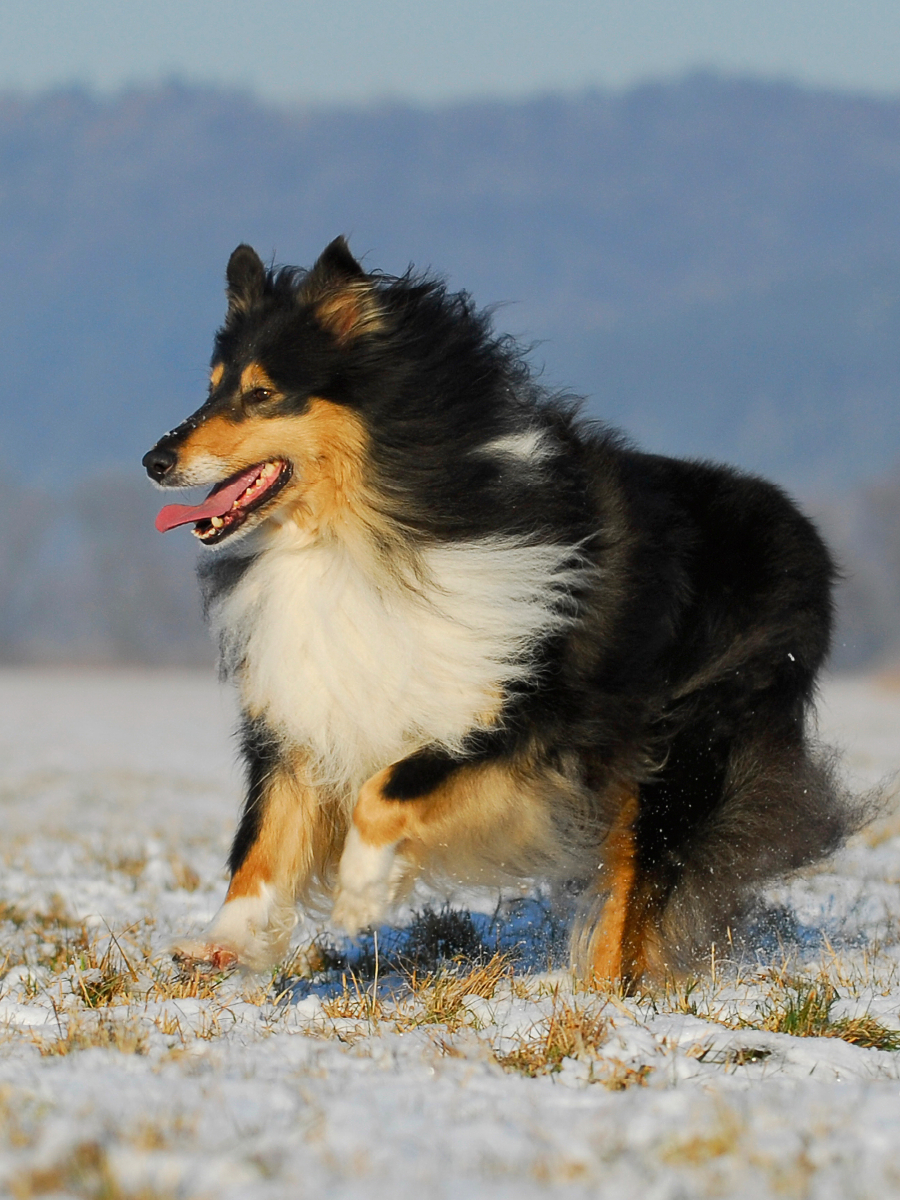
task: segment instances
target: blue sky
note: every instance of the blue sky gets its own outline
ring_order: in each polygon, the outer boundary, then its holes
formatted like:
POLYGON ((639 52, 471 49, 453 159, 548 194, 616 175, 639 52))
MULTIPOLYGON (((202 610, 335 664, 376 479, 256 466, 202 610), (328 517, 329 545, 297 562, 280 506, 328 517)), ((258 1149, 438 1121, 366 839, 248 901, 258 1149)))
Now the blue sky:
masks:
POLYGON ((0 89, 39 89, 79 82, 104 91, 174 76, 186 81, 240 86, 277 101, 334 104, 393 98, 429 104, 486 95, 515 97, 538 91, 567 91, 593 85, 621 87, 650 78, 673 77, 698 66, 876 93, 900 92, 900 0, 444 0, 443 4, 422 0, 171 0, 0 0, 0 89))

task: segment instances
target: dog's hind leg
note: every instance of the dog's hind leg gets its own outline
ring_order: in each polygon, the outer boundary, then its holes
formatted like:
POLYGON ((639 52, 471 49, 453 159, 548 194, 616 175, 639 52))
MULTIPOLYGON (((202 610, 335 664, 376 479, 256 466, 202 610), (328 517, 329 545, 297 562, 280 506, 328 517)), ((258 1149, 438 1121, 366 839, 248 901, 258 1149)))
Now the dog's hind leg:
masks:
MULTIPOLYGON (((713 941, 720 946, 740 931, 743 918, 766 882, 782 878, 829 855, 873 814, 872 798, 851 796, 835 776, 833 760, 808 744, 801 724, 787 721, 760 702, 758 716, 746 720, 730 746, 718 801, 682 838, 655 805, 647 804, 645 853, 656 851, 655 868, 670 883, 656 922, 663 973, 689 971, 708 958, 713 941)), ((670 789, 670 801, 679 799, 678 792, 670 789)))
POLYGON ((779 878, 830 853, 866 816, 865 806, 854 802, 834 780, 828 759, 822 760, 807 744, 801 717, 785 709, 780 697, 761 692, 754 697, 757 709, 722 733, 723 715, 687 726, 670 743, 665 764, 656 777, 642 783, 632 804, 625 804, 604 845, 602 875, 573 942, 573 955, 581 972, 599 979, 618 978, 630 989, 642 980, 658 982, 696 968, 740 921, 755 892, 768 880, 779 878))
POLYGON ((558 768, 513 763, 507 758, 462 763, 438 752, 426 749, 386 768, 368 780, 361 790, 339 866, 339 883, 332 916, 334 923, 353 935, 384 920, 394 903, 410 889, 420 871, 457 882, 489 884, 527 876, 567 878, 577 849, 571 828, 584 815, 585 799, 580 783, 558 768))
POLYGON ((641 868, 637 845, 638 789, 635 785, 624 790, 619 810, 601 846, 598 878, 589 895, 589 904, 576 925, 572 945, 573 963, 584 978, 599 983, 616 982, 630 991, 644 973, 653 942, 654 890, 641 868))
POLYGON ((645 980, 661 980, 681 970, 694 955, 670 929, 669 918, 673 897, 678 895, 689 850, 721 805, 732 739, 718 735, 710 723, 688 727, 669 743, 665 766, 657 776, 633 788, 620 804, 618 814, 602 846, 600 875, 588 898, 573 939, 573 958, 579 973, 598 982, 616 980, 629 992, 645 980))
POLYGON ((320 871, 323 848, 335 841, 316 791, 304 782, 302 771, 273 755, 271 761, 250 759, 250 789, 241 822, 233 844, 230 861, 232 876, 224 904, 200 939, 181 942, 172 949, 174 958, 185 965, 214 971, 240 965, 254 971, 266 970, 284 959, 296 920, 295 899, 313 873, 320 871))
POLYGON ((637 784, 623 785, 618 795, 611 791, 603 799, 607 811, 615 798, 617 810, 600 847, 597 873, 583 899, 571 938, 571 962, 581 978, 601 986, 615 984, 630 993, 653 967, 659 956, 658 919, 665 902, 666 890, 656 873, 648 869, 642 858, 639 840, 640 790, 637 784))

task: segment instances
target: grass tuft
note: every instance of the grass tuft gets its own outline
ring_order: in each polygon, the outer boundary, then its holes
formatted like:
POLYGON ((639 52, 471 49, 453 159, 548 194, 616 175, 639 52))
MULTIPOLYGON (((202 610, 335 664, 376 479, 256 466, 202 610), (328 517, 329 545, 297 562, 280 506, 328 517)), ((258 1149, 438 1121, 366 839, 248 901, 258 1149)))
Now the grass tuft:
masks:
POLYGON ((282 977, 286 983, 291 973, 299 975, 331 974, 336 977, 348 974, 361 981, 371 982, 375 977, 437 974, 449 965, 457 966, 484 963, 494 955, 496 948, 487 944, 471 913, 445 905, 439 909, 424 908, 407 926, 400 929, 381 929, 377 935, 365 934, 357 945, 348 949, 334 944, 325 936, 297 952, 283 971, 282 977))
POLYGON ((609 1034, 610 1022, 602 1015, 560 999, 557 991, 550 1016, 537 1024, 531 1037, 525 1038, 513 1051, 495 1056, 499 1064, 507 1070, 519 1072, 531 1078, 559 1073, 568 1059, 589 1065, 588 1081, 600 1084, 610 1090, 624 1090, 632 1086, 644 1086, 653 1070, 647 1063, 634 1067, 600 1051, 609 1034))
POLYGON ((567 1058, 584 1060, 596 1058, 600 1045, 606 1040, 609 1024, 605 1018, 560 1000, 557 992, 551 1015, 538 1023, 531 1037, 510 1053, 498 1056, 497 1060, 503 1068, 518 1071, 530 1077, 558 1072, 567 1058))
POLYGON ((33 1035, 34 1041, 43 1056, 52 1057, 62 1057, 78 1051, 95 1048, 112 1049, 124 1054, 145 1054, 147 1050, 147 1033, 138 1020, 121 1020, 102 1017, 89 1022, 73 1014, 68 1018, 65 1030, 56 1039, 33 1035))
POLYGON ((900 1032, 888 1029, 874 1018, 867 1015, 853 1018, 831 1018, 831 1010, 841 994, 824 975, 814 979, 790 978, 783 981, 781 992, 766 1000, 761 1022, 754 1026, 772 1032, 788 1034, 792 1036, 838 1038, 857 1046, 893 1052, 900 1050, 900 1032))
POLYGON ((511 977, 512 969, 506 954, 496 953, 486 962, 464 973, 447 969, 420 977, 414 969, 407 978, 409 989, 418 1004, 419 1012, 413 1022, 417 1025, 443 1024, 451 1032, 456 1031, 467 1019, 467 1011, 464 1002, 468 995, 492 1000, 501 981, 511 977))
POLYGON ((856 1018, 840 1018, 830 1023, 830 1031, 822 1035, 836 1037, 855 1045, 890 1052, 900 1051, 900 1032, 889 1029, 869 1015, 856 1018))

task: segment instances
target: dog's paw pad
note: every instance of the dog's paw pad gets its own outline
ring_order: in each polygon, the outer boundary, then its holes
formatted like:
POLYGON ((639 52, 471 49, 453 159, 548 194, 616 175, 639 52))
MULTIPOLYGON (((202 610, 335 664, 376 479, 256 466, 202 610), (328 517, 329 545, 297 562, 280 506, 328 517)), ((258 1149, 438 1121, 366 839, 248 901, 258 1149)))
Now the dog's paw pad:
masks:
POLYGON ((233 950, 217 944, 193 941, 177 944, 171 952, 174 961, 183 971, 216 973, 232 969, 238 966, 238 956, 233 950))

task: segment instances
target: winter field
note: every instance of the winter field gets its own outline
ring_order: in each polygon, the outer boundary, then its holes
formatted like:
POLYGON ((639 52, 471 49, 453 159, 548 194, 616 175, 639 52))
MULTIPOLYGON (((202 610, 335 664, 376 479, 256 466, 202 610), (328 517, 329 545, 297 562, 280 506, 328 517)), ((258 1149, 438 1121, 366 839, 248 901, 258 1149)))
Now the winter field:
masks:
MULTIPOLYGON (((385 931, 353 951, 299 924, 296 957, 274 978, 179 979, 165 954, 168 944, 207 921, 225 893, 223 864, 239 801, 228 696, 205 674, 52 673, 0 671, 0 801, 5 832, 0 897, 0 1195, 155 1200, 165 1197, 516 1197, 835 1197, 900 1197, 900 817, 889 809, 825 868, 770 893, 768 910, 744 943, 715 948, 710 978, 633 999, 578 990, 564 968, 548 969, 562 932, 538 900, 479 897, 470 916, 420 915, 403 937, 385 931)), ((820 719, 822 737, 843 747, 853 784, 863 789, 900 768, 900 679, 833 678, 825 687, 820 719)))

